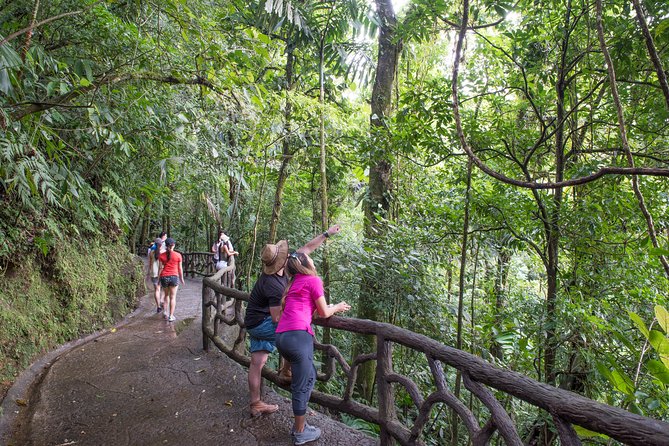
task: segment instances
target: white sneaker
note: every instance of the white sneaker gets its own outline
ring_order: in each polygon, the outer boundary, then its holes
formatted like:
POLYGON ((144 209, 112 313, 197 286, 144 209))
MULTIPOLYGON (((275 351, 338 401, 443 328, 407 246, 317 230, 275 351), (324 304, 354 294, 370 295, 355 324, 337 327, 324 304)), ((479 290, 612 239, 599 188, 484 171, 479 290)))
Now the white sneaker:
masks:
POLYGON ((291 436, 293 440, 293 444, 296 446, 302 445, 316 440, 321 436, 321 430, 317 427, 312 426, 306 423, 303 432, 296 432, 293 427, 291 431, 291 436))
POLYGON ((168 321, 170 322, 174 322, 176 319, 173 315, 171 316, 169 316, 168 321))

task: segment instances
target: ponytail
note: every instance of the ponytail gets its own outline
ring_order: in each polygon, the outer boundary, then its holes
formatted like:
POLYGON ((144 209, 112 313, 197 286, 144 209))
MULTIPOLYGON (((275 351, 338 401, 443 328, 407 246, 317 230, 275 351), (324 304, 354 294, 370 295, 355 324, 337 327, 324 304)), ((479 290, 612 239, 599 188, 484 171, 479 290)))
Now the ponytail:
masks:
POLYGON ((291 287, 293 282, 294 282, 295 276, 292 276, 289 280, 284 290, 281 300, 281 314, 284 311, 286 303, 286 297, 291 287))
POLYGON ((171 255, 172 252, 175 245, 175 240, 171 238, 167 238, 165 242, 166 248, 166 263, 170 261, 171 255))

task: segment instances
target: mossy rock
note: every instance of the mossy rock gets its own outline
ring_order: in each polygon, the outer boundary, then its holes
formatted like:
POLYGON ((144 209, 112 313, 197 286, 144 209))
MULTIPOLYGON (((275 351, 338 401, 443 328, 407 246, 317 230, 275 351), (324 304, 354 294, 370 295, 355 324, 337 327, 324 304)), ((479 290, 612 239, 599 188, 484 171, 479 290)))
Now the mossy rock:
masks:
POLYGON ((59 345, 112 325, 136 308, 139 296, 145 293, 141 260, 129 253, 124 245, 98 240, 89 240, 85 242, 63 240, 45 256, 40 255, 32 259, 24 259, 0 278, 0 396, 3 396, 17 375, 39 355, 59 345))

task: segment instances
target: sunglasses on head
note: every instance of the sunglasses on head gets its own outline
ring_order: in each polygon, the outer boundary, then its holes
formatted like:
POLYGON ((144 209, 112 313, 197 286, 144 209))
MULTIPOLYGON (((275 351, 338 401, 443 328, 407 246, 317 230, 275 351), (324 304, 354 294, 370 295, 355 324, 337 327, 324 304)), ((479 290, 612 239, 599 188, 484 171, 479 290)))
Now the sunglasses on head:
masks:
POLYGON ((302 266, 308 266, 308 263, 307 256, 305 255, 300 256, 300 252, 295 251, 291 253, 290 253, 288 257, 299 261, 302 266))

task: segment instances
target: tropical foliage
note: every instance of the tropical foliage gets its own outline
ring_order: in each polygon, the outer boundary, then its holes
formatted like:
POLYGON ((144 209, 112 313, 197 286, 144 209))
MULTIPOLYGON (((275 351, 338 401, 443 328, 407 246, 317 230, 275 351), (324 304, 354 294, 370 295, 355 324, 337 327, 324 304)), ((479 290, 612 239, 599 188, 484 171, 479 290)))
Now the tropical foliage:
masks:
MULTIPOLYGON (((0 274, 10 275, 21 265, 63 251, 61 240, 107 239, 140 253, 157 231, 167 230, 185 251, 207 251, 218 226, 227 230, 239 251, 239 285, 247 290, 254 280, 262 243, 285 237, 294 248, 334 221, 343 224, 343 235, 316 256, 329 280, 330 299, 351 301, 356 314, 401 325, 537 379, 661 420, 669 417, 667 319, 669 208, 669 85, 669 7, 665 1, 456 1, 412 0, 396 11, 389 0, 256 1, 0 0, 0 274)), ((528 440, 552 438, 538 414, 518 405, 515 415, 528 440)), ((426 435, 426 443, 439 444, 459 433, 441 416, 426 435)), ((397 351, 399 368, 420 380, 421 372, 410 352, 397 351)), ((47 263, 37 262, 44 277, 54 274, 47 263)), ((408 399, 402 416, 416 416, 408 399)), ((366 346, 339 340, 354 352, 366 346)), ((361 381, 360 395, 370 397, 361 381)))

